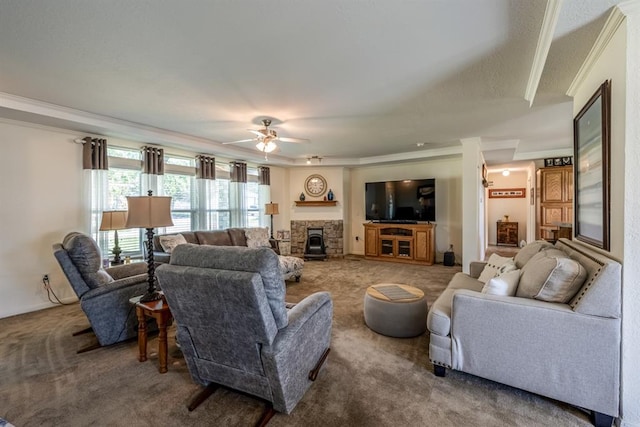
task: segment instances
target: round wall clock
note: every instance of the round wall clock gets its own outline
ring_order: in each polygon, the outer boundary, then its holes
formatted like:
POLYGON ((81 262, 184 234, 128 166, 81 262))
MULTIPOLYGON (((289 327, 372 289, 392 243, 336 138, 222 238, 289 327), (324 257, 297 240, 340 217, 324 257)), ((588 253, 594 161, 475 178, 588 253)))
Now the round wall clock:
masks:
POLYGON ((308 195, 317 197, 322 196, 327 190, 327 183, 324 177, 318 174, 314 174, 307 177, 304 185, 304 189, 308 195))

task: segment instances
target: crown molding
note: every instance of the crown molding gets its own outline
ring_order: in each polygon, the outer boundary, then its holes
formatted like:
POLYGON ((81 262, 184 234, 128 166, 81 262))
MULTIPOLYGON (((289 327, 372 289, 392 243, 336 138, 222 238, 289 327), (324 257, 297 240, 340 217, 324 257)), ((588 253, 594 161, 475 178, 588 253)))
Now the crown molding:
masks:
POLYGON ((619 3, 617 6, 622 12, 625 16, 631 16, 640 14, 640 0, 629 0, 619 3))
POLYGON ((529 101, 529 106, 532 106, 546 61, 555 31, 562 4, 562 0, 548 0, 537 44, 533 62, 524 96, 525 100, 529 101))
MULTIPOLYGON (((603 28, 597 38, 592 48, 586 58, 568 89, 566 93, 569 97, 574 97, 580 87, 592 70, 595 64, 598 60, 621 24, 625 19, 625 15, 620 8, 616 6, 612 10, 603 28)), ((637 1, 632 2, 637 4, 637 1)))

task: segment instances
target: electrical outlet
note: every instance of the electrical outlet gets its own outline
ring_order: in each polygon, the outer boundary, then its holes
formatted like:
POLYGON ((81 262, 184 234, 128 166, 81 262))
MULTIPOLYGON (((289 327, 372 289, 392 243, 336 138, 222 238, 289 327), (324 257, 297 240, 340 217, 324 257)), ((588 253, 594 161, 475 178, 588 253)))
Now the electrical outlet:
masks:
POLYGON ((49 276, 48 274, 44 274, 42 278, 43 281, 49 281, 49 276))

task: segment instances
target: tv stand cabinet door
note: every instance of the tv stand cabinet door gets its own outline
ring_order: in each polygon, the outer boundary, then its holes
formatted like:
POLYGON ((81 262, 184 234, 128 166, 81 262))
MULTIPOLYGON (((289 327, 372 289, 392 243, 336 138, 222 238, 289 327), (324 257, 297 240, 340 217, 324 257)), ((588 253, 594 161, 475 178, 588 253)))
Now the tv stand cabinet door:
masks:
POLYGON ((415 240, 414 259, 418 261, 433 263, 433 258, 431 236, 432 235, 431 231, 421 230, 416 230, 415 235, 415 240))
POLYGON ((366 227, 365 234, 365 256, 371 256, 375 257, 379 255, 378 248, 378 228, 366 227))

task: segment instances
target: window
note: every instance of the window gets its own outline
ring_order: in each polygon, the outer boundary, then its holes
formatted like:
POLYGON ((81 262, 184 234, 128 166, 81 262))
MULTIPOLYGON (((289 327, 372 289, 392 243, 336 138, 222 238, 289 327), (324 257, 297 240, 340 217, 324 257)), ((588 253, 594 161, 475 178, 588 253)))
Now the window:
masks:
MULTIPOLYGON (((240 226, 232 223, 232 210, 237 213, 239 218, 249 227, 260 227, 266 221, 261 208, 268 200, 268 190, 266 200, 264 192, 268 187, 258 185, 258 169, 254 167, 247 167, 248 181, 243 192, 243 199, 232 205, 231 196, 229 164, 225 162, 216 162, 216 180, 196 180, 195 175, 195 159, 191 158, 165 154, 165 174, 154 181, 152 188, 157 188, 156 194, 172 197, 171 212, 174 225, 156 230, 158 234, 177 233, 185 231, 223 229, 240 226)), ((108 147, 109 165, 106 181, 94 190, 104 198, 104 207, 93 209, 92 232, 105 256, 110 253, 115 244, 113 231, 105 232, 98 231, 102 210, 126 210, 128 206, 126 197, 145 195, 145 190, 150 184, 143 181, 146 176, 141 173, 142 156, 139 150, 119 147, 108 147)), ((123 256, 139 257, 143 255, 143 244, 146 240, 145 230, 139 229, 118 230, 119 242, 123 256)))
POLYGON ((258 179, 258 172, 257 168, 247 168, 247 181, 245 194, 247 211, 246 212, 246 227, 260 227, 262 222, 261 220, 262 216, 260 212, 261 203, 260 203, 258 179))
MULTIPOLYGON (((108 147, 108 153, 110 166, 107 177, 107 195, 106 210, 126 210, 128 206, 126 196, 141 196, 141 155, 140 150, 108 147)), ((122 250, 121 257, 128 256, 136 257, 142 255, 142 231, 137 229, 118 230, 119 245, 122 250)), ((114 239, 115 233, 111 231, 106 233, 108 237, 105 248, 100 244, 103 255, 110 253, 115 244, 114 239)))

